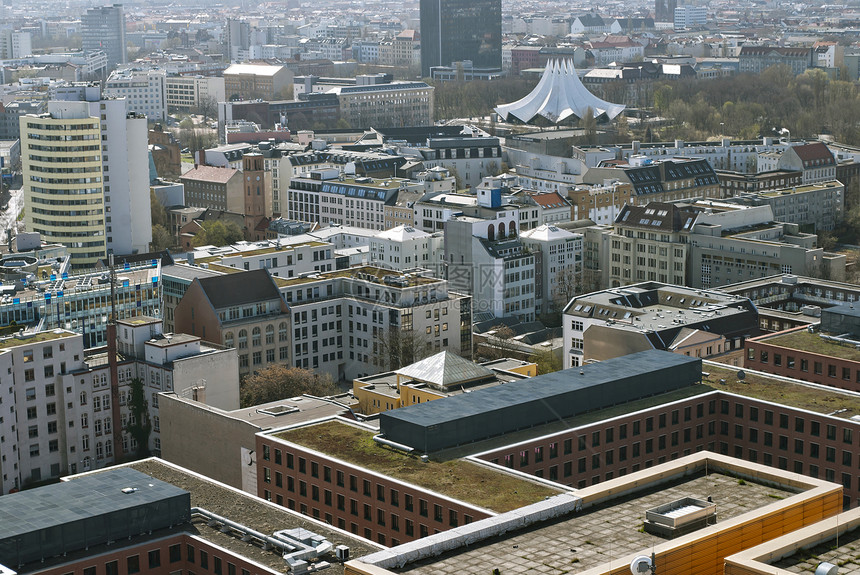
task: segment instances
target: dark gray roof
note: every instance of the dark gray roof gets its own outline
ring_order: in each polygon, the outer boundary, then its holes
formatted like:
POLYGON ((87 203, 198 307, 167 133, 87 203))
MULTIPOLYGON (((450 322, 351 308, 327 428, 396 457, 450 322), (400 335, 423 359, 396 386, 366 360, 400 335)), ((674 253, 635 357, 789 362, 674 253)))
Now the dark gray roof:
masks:
POLYGON ((48 528, 144 505, 187 494, 184 490, 153 478, 131 468, 117 468, 103 472, 85 476, 64 482, 0 497, 0 543, 5 540, 48 528), (121 491, 127 487, 136 488, 135 492, 127 494, 121 491))
POLYGON ((228 307, 260 302, 281 298, 280 292, 266 269, 262 269, 254 270, 214 277, 196 279, 200 284, 215 309, 222 309, 228 307))
POLYGON ((381 429, 386 438, 426 452, 431 452, 563 418, 695 384, 701 380, 701 360, 663 351, 649 350, 577 368, 568 369, 502 385, 380 413, 381 429))

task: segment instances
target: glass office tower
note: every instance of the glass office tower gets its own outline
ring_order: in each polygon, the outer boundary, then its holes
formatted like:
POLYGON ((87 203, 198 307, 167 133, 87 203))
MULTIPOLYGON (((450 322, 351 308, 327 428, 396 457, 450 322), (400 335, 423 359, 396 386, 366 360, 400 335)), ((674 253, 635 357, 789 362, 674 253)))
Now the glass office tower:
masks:
POLYGON ((430 75, 430 67, 441 65, 447 66, 463 60, 471 60, 475 68, 501 68, 501 0, 421 0, 420 6, 421 61, 422 75, 426 77, 430 75))

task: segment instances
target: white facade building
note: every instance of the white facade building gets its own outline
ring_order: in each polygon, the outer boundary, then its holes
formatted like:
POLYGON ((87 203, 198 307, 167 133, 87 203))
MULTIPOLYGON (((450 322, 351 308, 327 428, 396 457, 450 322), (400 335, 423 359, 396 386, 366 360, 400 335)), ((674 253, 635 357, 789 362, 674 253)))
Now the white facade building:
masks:
POLYGON ((118 322, 118 345, 125 357, 118 365, 119 403, 120 422, 115 421, 110 388, 110 370, 104 354, 88 355, 83 348, 83 335, 63 330, 0 339, 0 369, 3 384, 0 388, 0 402, 4 407, 0 422, 0 495, 39 482, 115 464, 117 450, 113 442, 116 424, 122 427, 122 449, 125 454, 138 448, 126 430, 132 379, 138 378, 143 382, 151 430, 148 449, 158 456, 160 452, 160 423, 158 415, 158 394, 167 390, 225 409, 238 408, 238 362, 235 350, 218 350, 202 345, 200 338, 180 334, 163 336, 158 319, 139 317, 132 320, 118 322))
POLYGON ((582 271, 582 259, 583 235, 567 231, 550 224, 544 224, 536 228, 521 232, 519 240, 536 254, 535 269, 535 305, 537 313, 548 313, 565 306, 568 298, 573 296, 582 271))
POLYGON ((418 268, 428 268, 438 272, 444 252, 444 236, 441 232, 431 234, 413 227, 402 225, 382 232, 370 238, 370 244, 369 265, 403 271, 418 268))
POLYGON ((134 112, 145 115, 151 121, 164 121, 167 117, 166 73, 162 70, 123 69, 115 71, 110 75, 105 84, 104 95, 113 98, 125 98, 128 112, 134 112))

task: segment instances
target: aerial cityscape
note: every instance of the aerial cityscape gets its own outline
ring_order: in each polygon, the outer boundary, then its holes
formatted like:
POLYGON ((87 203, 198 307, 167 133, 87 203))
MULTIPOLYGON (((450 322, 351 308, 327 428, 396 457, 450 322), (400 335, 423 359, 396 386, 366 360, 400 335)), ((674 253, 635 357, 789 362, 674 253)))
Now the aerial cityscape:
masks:
POLYGON ((563 575, 860 575, 860 2, 821 4, 767 0, 530 1, 470 0, 84 1, 0 0, 0 575, 563 575))

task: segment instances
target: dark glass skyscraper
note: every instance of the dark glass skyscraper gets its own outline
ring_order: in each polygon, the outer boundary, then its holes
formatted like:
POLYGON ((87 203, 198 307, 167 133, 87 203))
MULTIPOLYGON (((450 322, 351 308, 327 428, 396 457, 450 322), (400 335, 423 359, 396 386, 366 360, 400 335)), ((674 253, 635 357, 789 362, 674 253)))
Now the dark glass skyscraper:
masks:
POLYGON ((421 63, 422 73, 425 77, 430 75, 430 66, 445 65, 464 60, 471 60, 474 66, 480 68, 501 68, 501 0, 420 0, 421 63))

